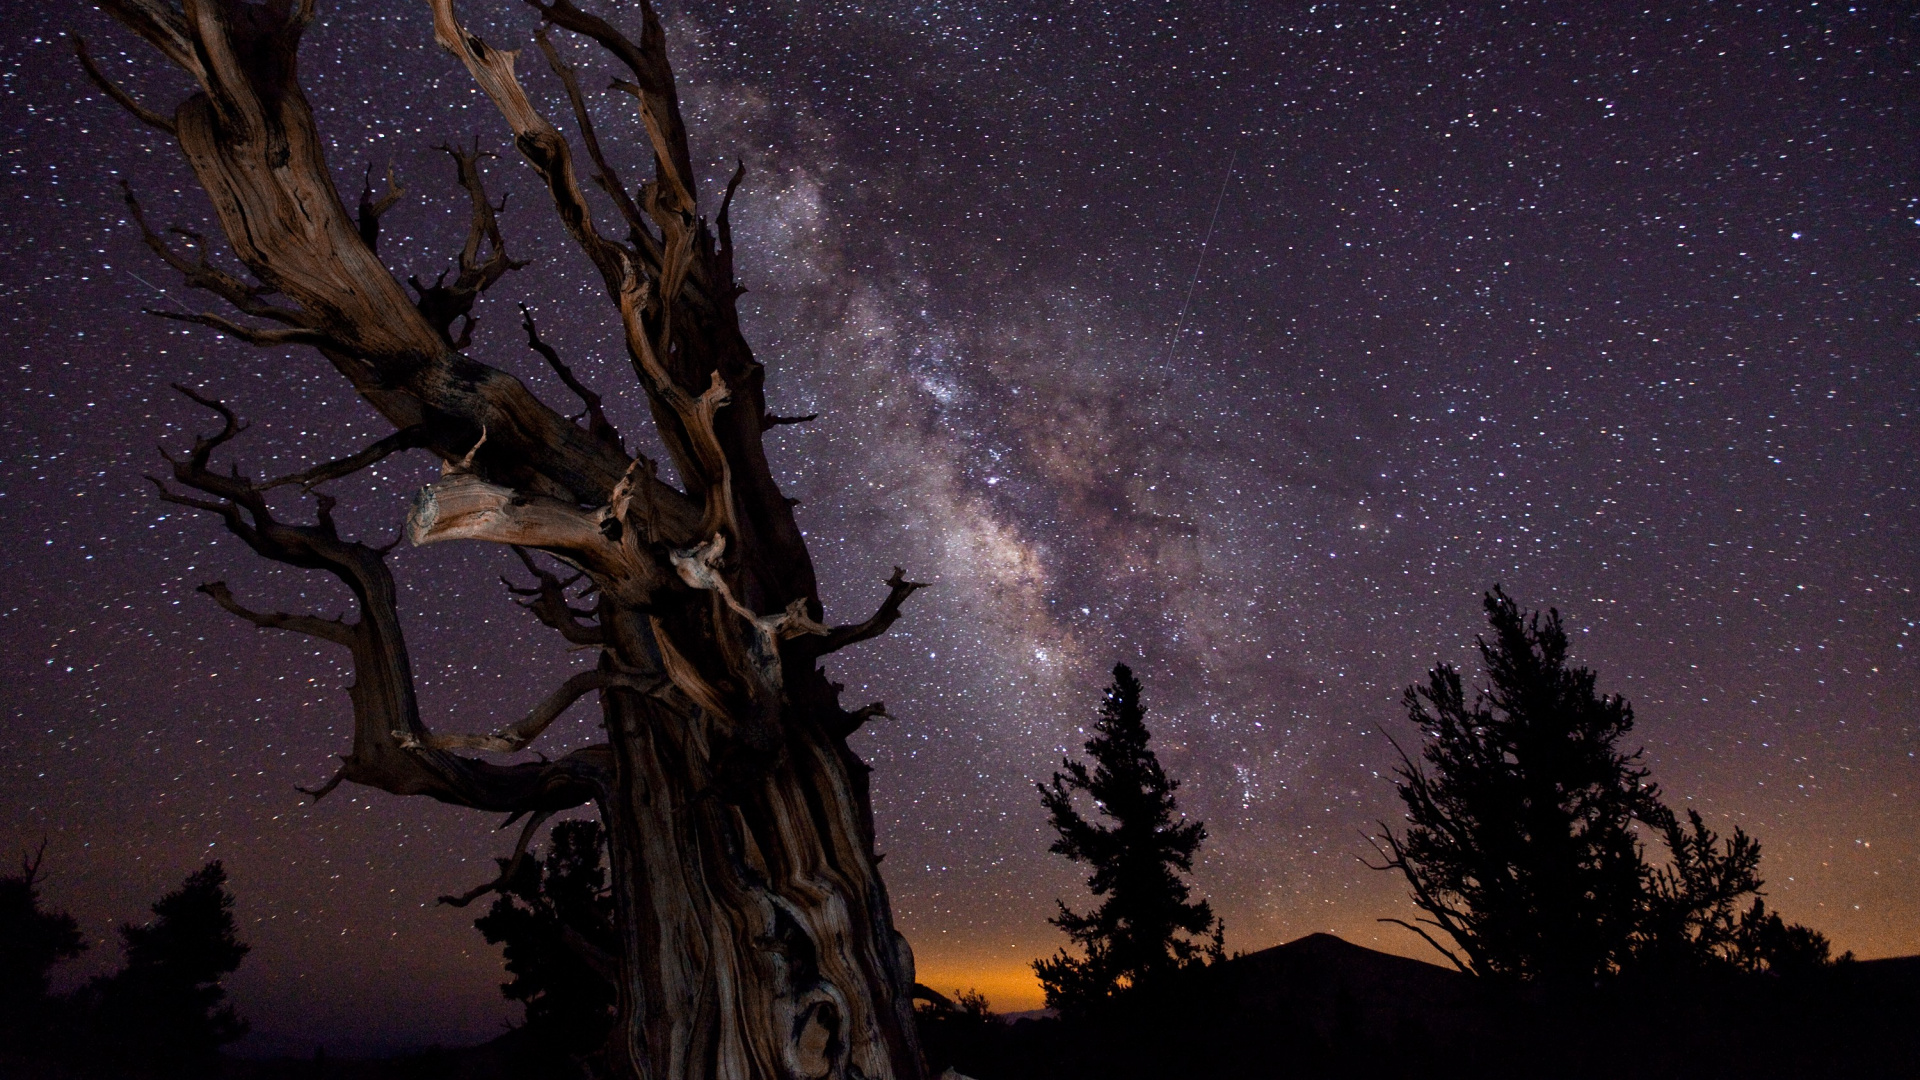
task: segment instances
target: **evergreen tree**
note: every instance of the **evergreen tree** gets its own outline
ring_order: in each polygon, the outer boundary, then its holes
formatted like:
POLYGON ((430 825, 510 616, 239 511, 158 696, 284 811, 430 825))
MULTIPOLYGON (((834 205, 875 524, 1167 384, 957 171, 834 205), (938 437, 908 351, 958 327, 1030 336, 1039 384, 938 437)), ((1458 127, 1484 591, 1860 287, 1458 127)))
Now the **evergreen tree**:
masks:
POLYGON ((1566 636, 1557 612, 1524 616, 1498 586, 1483 601, 1493 636, 1476 639, 1489 684, 1469 703, 1457 669, 1443 664, 1432 669, 1425 687, 1409 687, 1404 698, 1409 717, 1429 737, 1419 765, 1402 752, 1395 782, 1409 821, 1404 837, 1384 827, 1378 843, 1387 868, 1401 871, 1425 917, 1407 924, 1462 968, 1480 974, 1573 983, 1616 969, 1630 957, 1648 876, 1634 830, 1634 821, 1661 822, 1664 812, 1638 751, 1622 751, 1620 742, 1633 728, 1633 711, 1623 697, 1597 695, 1592 671, 1568 665, 1566 636), (1425 928, 1440 930, 1458 945, 1460 954, 1443 947, 1425 928))
POLYGON ((1384 827, 1376 842, 1386 868, 1403 874, 1424 917, 1406 925, 1470 973, 1569 985, 1628 969, 1668 973, 1715 968, 1793 973, 1829 963, 1830 946, 1822 935, 1768 913, 1760 896, 1760 844, 1739 829, 1723 841, 1691 809, 1684 824, 1663 803, 1638 752, 1619 747, 1633 725, 1633 709, 1621 696, 1599 696, 1593 672, 1568 664, 1567 639, 1557 611, 1524 615, 1497 585, 1483 602, 1493 636, 1476 638, 1489 683, 1469 704, 1458 672, 1448 664, 1432 668, 1426 685, 1406 690, 1408 716, 1428 736, 1418 764, 1402 752, 1395 782, 1409 821, 1404 837, 1384 827), (1661 837, 1669 855, 1664 865, 1650 862, 1634 831, 1638 823, 1661 837), (1428 930, 1441 931, 1457 945, 1459 954, 1441 944, 1428 930))
POLYGON ((600 1048, 614 1019, 616 1002, 614 982, 591 961, 595 955, 611 956, 614 947, 613 910, 604 861, 605 840, 597 821, 581 820, 558 823, 551 832, 549 853, 543 860, 530 858, 513 867, 488 913, 474 922, 489 943, 503 945, 506 967, 512 979, 501 987, 506 997, 524 1003, 527 1027, 549 1048, 564 1054, 585 1056, 600 1048))
POLYGON ((227 1001, 221 980, 236 969, 250 948, 238 939, 232 912, 234 902, 221 861, 212 861, 151 906, 155 920, 143 925, 124 924, 119 930, 127 962, 120 972, 94 981, 87 994, 103 1049, 112 1049, 127 1061, 158 1066, 164 1070, 192 1068, 210 1059, 219 1046, 243 1036, 249 1028, 227 1001))
POLYGON ((1087 883, 1094 896, 1106 898, 1092 912, 1076 913, 1062 903, 1051 923, 1065 932, 1084 954, 1077 957, 1064 950, 1034 964, 1050 1006, 1069 1013, 1085 1013, 1129 987, 1137 987, 1221 952, 1222 928, 1205 900, 1189 902, 1189 887, 1181 875, 1191 873, 1193 858, 1206 835, 1202 822, 1178 822, 1174 794, 1179 782, 1166 777, 1150 745, 1137 678, 1121 663, 1106 693, 1093 737, 1084 745, 1092 764, 1067 758, 1048 784, 1037 785, 1057 837, 1049 850, 1093 867, 1087 883), (1089 820, 1075 807, 1075 794, 1085 794, 1111 825, 1089 820))
POLYGON ((36 855, 23 858, 20 876, 0 878, 0 1038, 15 1049, 41 1045, 54 1004, 49 995, 49 974, 58 962, 78 957, 88 947, 72 915, 41 909, 37 881, 45 844, 36 855))

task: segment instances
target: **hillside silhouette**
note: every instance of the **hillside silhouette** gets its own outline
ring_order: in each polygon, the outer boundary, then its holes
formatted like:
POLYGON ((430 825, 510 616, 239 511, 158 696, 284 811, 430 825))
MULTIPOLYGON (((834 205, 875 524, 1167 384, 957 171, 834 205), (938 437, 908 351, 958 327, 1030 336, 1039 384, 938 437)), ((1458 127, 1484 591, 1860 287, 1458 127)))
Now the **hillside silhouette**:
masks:
POLYGON ((1479 979, 1424 961, 1378 952, 1327 934, 1317 934, 1189 972, 1157 994, 1130 995, 1102 1020, 1021 1019, 1010 1022, 929 1024, 929 1051, 963 1075, 983 1080, 1076 1080, 1083 1077, 1615 1077, 1837 1077, 1920 1075, 1920 956, 1849 962, 1792 978, 1734 972, 1607 982, 1587 993, 1553 997, 1525 984, 1479 979))

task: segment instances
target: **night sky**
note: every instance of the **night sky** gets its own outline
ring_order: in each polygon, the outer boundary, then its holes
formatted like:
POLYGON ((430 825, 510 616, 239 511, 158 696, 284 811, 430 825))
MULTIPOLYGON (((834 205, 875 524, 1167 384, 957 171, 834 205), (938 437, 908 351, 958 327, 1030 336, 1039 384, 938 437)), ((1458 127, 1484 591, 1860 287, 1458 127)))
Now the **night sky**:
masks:
MULTIPOLYGON (((893 714, 856 737, 872 764, 886 880, 927 984, 984 989, 1002 1009, 1037 1003, 1027 963, 1062 940, 1044 921, 1056 896, 1081 902, 1080 871, 1052 855, 1034 783, 1078 747, 1115 661, 1142 673, 1159 754, 1210 835, 1193 879, 1226 920, 1228 948, 1254 950, 1318 930, 1413 955, 1425 947, 1376 917, 1409 914, 1401 884, 1360 864, 1374 821, 1395 816, 1386 732, 1412 737, 1397 696, 1438 659, 1468 664, 1484 588, 1565 613, 1578 658, 1637 706, 1639 739, 1671 800, 1762 840, 1770 905, 1867 957, 1920 952, 1920 516, 1916 270, 1920 268, 1920 19, 1907 4, 1500 5, 766 0, 664 7, 709 207, 735 156, 751 170, 735 207, 747 334, 768 367, 773 411, 822 417, 768 434, 769 453, 808 533, 832 621, 864 618, 894 563, 931 583, 889 635, 833 659, 851 704, 884 698, 893 714)), ((386 431, 317 354, 256 350, 139 314, 140 307, 206 307, 137 243, 116 187, 129 178, 155 221, 217 231, 177 152, 83 83, 62 32, 80 30, 111 73, 168 113, 186 80, 85 4, 9 4, 0 19, 0 548, 7 567, 0 602, 0 847, 47 843, 47 891, 97 942, 68 980, 116 962, 112 928, 210 857, 227 861, 251 955, 231 983, 257 1052, 355 1052, 488 1038, 518 1011, 498 996, 499 957, 439 895, 484 881, 513 838, 486 816, 358 789, 305 800, 348 742, 344 652, 231 620, 192 588, 222 578, 253 606, 338 613, 351 602, 332 579, 267 566, 206 519, 161 504, 144 478, 209 419, 166 386, 181 380, 227 400, 254 424, 229 455, 258 476, 345 454, 386 431)), ((535 260, 483 300, 473 353, 572 407, 516 329, 522 300, 632 438, 645 412, 598 285, 466 74, 433 45, 425 4, 327 1, 301 55, 341 190, 393 162, 410 195, 386 220, 381 251, 397 274, 435 275, 459 248, 468 212, 439 143, 481 137, 512 255, 535 260)), ((488 731, 591 661, 509 604, 496 578, 519 568, 503 548, 443 545, 393 555, 428 724, 488 731)), ((416 453, 334 486, 353 533, 387 539, 435 465, 416 453)), ((469 24, 498 46, 531 44, 532 12, 507 0, 464 2, 469 24)), ((637 123, 604 92, 591 101, 638 175, 637 123)), ((595 739, 590 703, 545 737, 547 752, 595 739)), ((531 52, 520 66, 557 122, 559 86, 531 52)))

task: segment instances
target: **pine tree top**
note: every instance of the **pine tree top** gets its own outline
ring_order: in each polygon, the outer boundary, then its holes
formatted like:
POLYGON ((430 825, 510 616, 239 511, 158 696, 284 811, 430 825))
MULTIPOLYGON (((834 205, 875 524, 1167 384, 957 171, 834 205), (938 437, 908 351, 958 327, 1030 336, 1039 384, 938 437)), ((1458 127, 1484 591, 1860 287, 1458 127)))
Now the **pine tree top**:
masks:
POLYGON ((1166 775, 1150 745, 1139 681, 1125 664, 1119 664, 1104 697, 1092 737, 1085 744, 1087 760, 1065 759, 1049 783, 1037 785, 1057 836, 1049 850, 1092 867, 1087 887, 1104 901, 1090 913, 1076 913, 1062 904, 1053 922, 1086 952, 1083 959, 1063 954, 1036 964, 1051 1005, 1081 1009, 1118 991, 1186 965, 1207 951, 1186 936, 1214 935, 1213 951, 1218 951, 1218 924, 1205 900, 1191 901, 1186 875, 1206 834, 1202 821, 1180 821, 1174 792, 1180 784, 1166 775), (1082 814, 1075 797, 1082 794, 1092 802, 1093 815, 1082 814))

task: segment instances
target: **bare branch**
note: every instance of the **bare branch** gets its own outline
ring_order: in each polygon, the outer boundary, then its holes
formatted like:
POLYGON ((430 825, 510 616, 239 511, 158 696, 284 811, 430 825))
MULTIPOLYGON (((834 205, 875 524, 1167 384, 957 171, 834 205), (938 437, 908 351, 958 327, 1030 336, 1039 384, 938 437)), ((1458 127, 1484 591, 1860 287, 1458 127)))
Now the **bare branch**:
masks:
POLYGON ((507 258, 496 215, 505 205, 496 206, 488 200, 479 168, 480 160, 495 156, 490 152, 480 150, 477 135, 474 150, 468 153, 446 143, 439 147, 455 160, 458 183, 469 193, 472 217, 468 238, 459 257, 461 272, 460 287, 472 289, 477 293, 485 290, 507 271, 525 265, 507 258), (488 253, 485 259, 481 257, 483 250, 488 253))
POLYGON ((429 734, 422 736, 396 731, 393 736, 401 746, 410 749, 470 749, 506 753, 516 752, 525 748, 573 704, 588 693, 616 687, 644 692, 656 691, 667 683, 661 678, 643 679, 604 670, 580 672, 570 678, 532 710, 518 723, 491 734, 429 734))
MULTIPOLYGON (((722 283, 731 282, 733 278, 734 264, 734 250, 731 231, 730 210, 736 191, 747 171, 743 160, 737 159, 735 171, 728 181, 716 219, 720 249, 722 283)), ((736 289, 736 296, 742 290, 736 289)))
POLYGON ((530 815, 520 834, 514 853, 510 859, 503 862, 499 876, 492 880, 458 895, 443 895, 437 899, 440 904, 463 908, 481 896, 504 889, 513 879, 526 857, 531 839, 538 828, 553 816, 554 811, 539 811, 530 815))
POLYGON ((221 401, 209 398, 180 383, 171 383, 171 387, 196 403, 217 413, 223 420, 222 430, 211 436, 196 436, 194 446, 189 457, 189 461, 195 469, 204 469, 212 451, 235 437, 246 429, 246 425, 239 421, 236 414, 221 401))
POLYGON ((838 626, 832 629, 816 647, 815 655, 825 655, 859 642, 881 635, 898 619, 901 607, 907 598, 928 584, 904 580, 902 568, 896 566, 887 582, 891 591, 873 616, 859 624, 838 626))
POLYGON ((641 102, 641 116, 655 151, 657 180, 671 212, 691 214, 695 208, 693 177, 684 123, 680 113, 674 78, 666 58, 663 27, 650 2, 641 0, 642 34, 638 45, 602 18, 577 8, 570 0, 555 0, 551 3, 527 0, 542 16, 544 20, 594 40, 622 61, 633 74, 636 84, 619 84, 641 102))
POLYGON ((122 179, 123 198, 145 245, 182 276, 188 286, 219 296, 245 314, 273 320, 284 325, 304 327, 310 324, 300 312, 264 302, 261 298, 275 291, 265 286, 251 284, 211 263, 204 237, 191 230, 176 228, 170 230, 187 241, 199 258, 192 262, 174 250, 147 222, 142 208, 129 183, 122 179))
POLYGON ((1379 922, 1395 924, 1411 930, 1420 936, 1450 961, 1464 974, 1473 975, 1477 973, 1452 952, 1441 945, 1421 927, 1398 918, 1379 918, 1379 922))
POLYGON ((711 541, 693 548, 673 551, 669 558, 680 578, 691 587, 714 593, 723 604, 749 623, 757 633, 765 653, 754 657, 774 689, 780 685, 777 645, 780 640, 806 635, 827 635, 830 629, 809 617, 805 598, 796 598, 778 615, 762 616, 739 600, 717 568, 726 548, 725 533, 716 533, 711 541))
POLYGON ((353 455, 322 464, 301 472, 284 476, 260 485, 260 491, 296 484, 309 491, 320 484, 349 475, 374 464, 395 453, 428 446, 429 432, 425 425, 414 425, 384 437, 353 455))
POLYGON ((576 559, 590 552, 605 554, 611 544, 593 515, 559 499, 525 494, 481 479, 469 472, 456 472, 420 490, 406 522, 409 541, 417 546, 448 540, 471 539, 541 548, 570 553, 576 559))
POLYGON ((576 750, 554 761, 505 766, 464 758, 435 748, 405 749, 395 742, 395 731, 419 741, 429 734, 419 717, 408 655, 399 624, 396 588, 380 551, 339 537, 330 516, 332 499, 320 494, 318 523, 292 526, 272 516, 260 489, 236 470, 225 476, 208 468, 210 452, 242 430, 230 408, 182 387, 183 393, 223 416, 222 432, 197 438, 193 454, 172 463, 177 482, 214 498, 202 499, 161 490, 169 501, 216 513, 230 530, 258 554, 289 566, 328 571, 350 588, 360 614, 353 623, 254 612, 239 605, 221 584, 203 589, 231 612, 257 625, 303 631, 349 648, 356 676, 348 688, 355 712, 354 743, 339 776, 318 791, 323 793, 343 779, 402 794, 427 794, 446 802, 488 810, 562 809, 594 799, 611 782, 610 751, 604 746, 576 750))
POLYGON ((204 82, 206 73, 195 45, 193 31, 178 8, 161 0, 103 0, 101 5, 118 20, 153 45, 173 63, 204 82))
POLYGON ((170 320, 198 324, 212 328, 251 345, 266 347, 296 345, 309 345, 339 349, 340 343, 322 331, 302 328, 272 329, 247 327, 213 313, 185 313, 154 309, 144 309, 142 313, 170 320))
MULTIPOLYGON (((544 178, 565 226, 602 273, 609 296, 618 303, 629 355, 649 397, 657 427, 693 499, 704 504, 699 538, 724 527, 746 538, 737 517, 729 471, 729 453, 754 464, 751 506, 774 517, 773 528, 797 541, 787 506, 771 494, 758 446, 731 445, 716 434, 713 412, 743 387, 753 395, 752 424, 760 414, 759 368, 738 338, 734 313, 709 292, 713 269, 711 237, 693 215, 695 205, 685 140, 657 14, 643 2, 643 38, 637 46, 596 16, 586 14, 565 0, 534 5, 548 21, 595 39, 629 64, 638 82, 624 86, 641 100, 641 116, 654 146, 658 181, 645 187, 641 210, 660 228, 660 247, 634 251, 606 239, 597 232, 575 174, 571 150, 557 130, 533 107, 514 75, 515 53, 491 48, 459 23, 451 0, 432 0, 436 40, 459 58, 506 119, 522 154, 544 178), (698 319, 719 319, 725 355, 715 356, 698 319)), ((746 426, 734 420, 727 428, 736 439, 746 426)))
POLYGON ((176 136, 177 132, 174 121, 144 106, 127 92, 109 79, 98 67, 87 51, 84 39, 76 35, 72 39, 75 53, 87 76, 98 88, 138 120, 170 136, 176 136))
POLYGON ((582 383, 559 357, 556 351, 539 337, 533 317, 528 307, 524 303, 519 306, 523 317, 523 329, 527 332, 529 346, 541 355, 559 378, 583 403, 591 434, 610 447, 624 453, 624 445, 618 433, 605 415, 601 397, 582 383))
POLYGON ((391 209, 405 196, 407 189, 397 183, 394 167, 390 162, 386 175, 386 193, 376 199, 371 184, 371 163, 367 167, 359 200, 356 219, 359 235, 370 251, 377 251, 380 218, 391 209))
POLYGON ((767 413, 761 417, 761 427, 762 431, 770 430, 775 427, 780 426, 797 425, 811 422, 817 419, 819 414, 809 414, 798 416, 783 416, 767 413))
POLYGON ((629 254, 599 234, 575 172, 570 149, 558 130, 532 105, 513 70, 518 51, 493 49, 462 25, 453 11, 453 0, 429 0, 434 14, 435 40, 463 63, 480 87, 495 104, 515 135, 516 147, 543 178, 566 228, 601 272, 611 291, 618 292, 632 277, 629 254))
POLYGON ((483 425, 477 440, 458 462, 443 462, 443 473, 460 472, 473 473, 473 464, 477 455, 487 441, 488 434, 486 429, 483 425))
POLYGON ((575 69, 562 59, 543 23, 536 32, 536 40, 551 69, 561 80, 566 91, 582 140, 597 171, 593 179, 614 201, 619 211, 628 224, 631 238, 637 247, 648 252, 657 260, 660 253, 660 241, 648 227, 641 212, 610 163, 606 160, 578 83, 575 69))
POLYGON ((488 201, 478 163, 493 154, 479 149, 477 136, 471 153, 446 144, 438 147, 454 159, 458 184, 468 192, 471 206, 471 222, 468 237, 458 257, 456 279, 448 286, 444 271, 432 285, 423 285, 417 277, 407 279, 417 294, 416 308, 449 346, 459 350, 470 345, 474 322, 471 311, 477 298, 508 272, 528 265, 507 256, 496 213, 505 205, 497 206, 488 201), (454 321, 464 320, 458 337, 451 332, 454 321))
POLYGON ((883 702, 874 702, 842 714, 840 720, 835 729, 838 736, 843 739, 851 735, 874 718, 891 718, 883 702))
MULTIPOLYGON (((573 581, 561 582, 558 577, 540 568, 533 560, 528 548, 514 544, 513 549, 537 580, 536 588, 520 589, 502 577, 510 592, 517 596, 526 596, 534 598, 520 603, 548 626, 559 631, 566 640, 575 645, 596 646, 606 644, 606 636, 602 628, 587 621, 595 617, 593 612, 576 609, 567 603, 565 590, 573 581)), ((577 581, 584 572, 572 580, 577 581)))
MULTIPOLYGON (((454 352, 443 335, 423 318, 405 288, 366 245, 326 162, 327 139, 319 133, 292 62, 313 7, 307 1, 238 7, 230 0, 195 1, 190 20, 169 0, 102 0, 108 13, 146 38, 201 85, 175 115, 182 154, 208 195, 233 254, 262 285, 234 284, 215 290, 247 314, 327 334, 322 353, 396 429, 427 422, 434 433, 431 449, 445 457, 451 443, 468 443, 482 425, 490 429, 514 484, 584 503, 604 498, 630 463, 537 400, 518 379, 454 352), (269 293, 285 296, 291 315, 258 301, 269 293)), ((669 488, 656 493, 663 523, 683 538, 695 535, 698 507, 669 488)))
POLYGON ((225 582, 211 582, 199 586, 196 590, 211 597, 223 609, 261 628, 283 629, 324 639, 337 644, 351 646, 354 627, 340 619, 329 620, 313 616, 255 612, 245 607, 236 600, 225 582))
POLYGON ((21 876, 27 889, 32 890, 44 859, 44 855, 48 841, 44 836, 33 853, 30 857, 23 847, 21 860, 22 870, 21 876))
POLYGON ((174 492, 167 487, 164 481, 149 474, 146 478, 155 485, 162 500, 171 504, 180 505, 216 514, 230 519, 235 528, 244 528, 243 519, 239 515, 238 508, 230 503, 199 499, 174 492))
POLYGON ((319 786, 314 788, 296 785, 296 790, 311 796, 316 803, 332 792, 346 777, 348 770, 344 764, 340 769, 336 770, 329 779, 319 786))
POLYGON ((608 505, 587 511, 572 503, 542 495, 531 494, 488 482, 470 472, 454 471, 418 492, 406 523, 406 537, 416 546, 450 540, 473 540, 542 549, 589 573, 598 585, 624 602, 646 609, 654 603, 656 590, 672 581, 655 554, 625 522, 627 506, 632 500, 621 492, 632 485, 633 468, 608 505))

